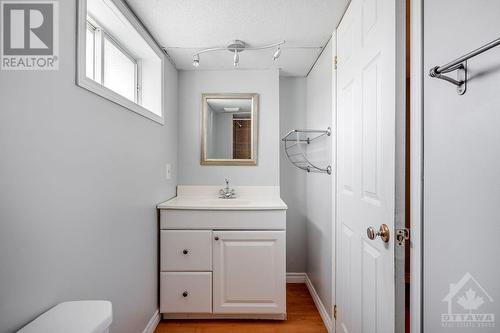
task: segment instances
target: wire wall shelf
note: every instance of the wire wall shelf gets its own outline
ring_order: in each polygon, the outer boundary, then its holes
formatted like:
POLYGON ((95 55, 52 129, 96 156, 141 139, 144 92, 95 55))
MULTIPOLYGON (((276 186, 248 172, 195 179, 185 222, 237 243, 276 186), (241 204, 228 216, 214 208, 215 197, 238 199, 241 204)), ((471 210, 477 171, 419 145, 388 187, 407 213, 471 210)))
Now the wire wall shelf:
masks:
POLYGON ((329 126, 327 130, 296 129, 289 132, 282 138, 284 145, 285 152, 289 161, 298 168, 310 172, 320 172, 330 174, 331 176, 332 170, 331 164, 323 168, 313 163, 307 158, 306 147, 314 141, 325 136, 331 136, 331 129, 329 126))

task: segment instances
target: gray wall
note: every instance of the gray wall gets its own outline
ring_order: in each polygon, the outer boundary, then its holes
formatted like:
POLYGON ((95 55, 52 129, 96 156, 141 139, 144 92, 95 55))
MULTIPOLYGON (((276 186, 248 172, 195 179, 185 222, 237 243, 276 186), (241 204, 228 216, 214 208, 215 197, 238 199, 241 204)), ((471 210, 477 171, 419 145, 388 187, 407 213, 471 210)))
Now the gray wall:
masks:
POLYGON ((179 184, 190 185, 211 185, 224 184, 224 178, 229 177, 234 185, 279 185, 279 75, 278 70, 237 70, 235 71, 180 71, 179 76, 179 184), (258 166, 200 166, 200 131, 201 97, 202 93, 258 93, 260 101, 259 110, 259 137, 258 166))
POLYGON ((59 302, 83 299, 106 299, 112 301, 115 314, 111 332, 132 333, 142 332, 158 306, 158 229, 155 205, 175 195, 177 157, 177 71, 168 63, 166 67, 166 125, 162 126, 110 102, 75 85, 76 1, 60 1, 60 70, 52 72, 32 71, 0 72, 0 333, 13 332, 59 302), (168 161, 174 165, 174 177, 169 181, 165 181, 165 165, 168 161))
POLYGON ((209 116, 207 118, 207 140, 206 155, 212 159, 215 155, 216 156, 214 151, 216 147, 215 143, 216 137, 215 129, 216 125, 216 115, 215 113, 210 106, 207 106, 209 116))
MULTIPOLYGON (((287 217, 287 272, 305 272, 307 255, 306 232, 306 173, 292 165, 287 159, 284 149, 280 149, 280 183, 281 197, 288 204, 287 217)), ((306 78, 280 77, 280 131, 282 137, 290 130, 305 127, 306 121, 306 78)))
MULTIPOLYGON (((331 309, 332 303, 332 230, 334 205, 333 196, 333 176, 321 173, 308 173, 293 166, 287 159, 283 149, 280 154, 281 162, 280 170, 281 188, 281 195, 283 199, 289 206, 287 213, 287 272, 307 272, 326 309, 331 309)), ((325 129, 333 124, 332 113, 332 46, 330 41, 307 78, 291 78, 281 77, 280 82, 280 132, 283 136, 289 130, 297 128, 325 129)), ((327 165, 332 164, 332 138, 326 137, 315 142, 308 147, 308 156, 319 165, 327 165)))
MULTIPOLYGON (((470 79, 464 96, 457 95, 453 85, 424 75, 424 265, 424 330, 428 332, 498 332, 500 309, 500 270, 498 263, 500 226, 498 214, 500 203, 500 52, 498 47, 468 61, 470 79), (442 328, 440 315, 448 313, 447 303, 442 301, 448 293, 451 283, 457 283, 468 271, 494 300, 491 304, 479 287, 470 281, 457 294, 452 303, 452 313, 469 313, 456 302, 470 288, 485 302, 470 313, 492 313, 496 315, 496 328, 442 328)), ((424 70, 445 63, 498 37, 500 26, 500 2, 493 0, 470 1, 466 0, 446 0, 436 1, 424 0, 424 70)))
POLYGON ((233 123, 233 114, 229 113, 215 112, 211 111, 213 112, 214 120, 212 132, 215 138, 214 143, 213 142, 215 152, 211 155, 207 154, 208 158, 231 159, 233 155, 233 133, 232 129, 233 123))
MULTIPOLYGON (((335 174, 330 175, 323 173, 308 173, 306 177, 307 217, 307 238, 308 250, 306 271, 329 314, 332 306, 332 228, 333 194, 332 181, 335 174)), ((307 128, 316 129, 325 129, 333 124, 332 115, 332 45, 330 41, 307 78, 307 128)), ((332 164, 332 142, 331 137, 325 137, 311 144, 308 148, 308 152, 311 159, 321 165, 327 165, 332 164)))

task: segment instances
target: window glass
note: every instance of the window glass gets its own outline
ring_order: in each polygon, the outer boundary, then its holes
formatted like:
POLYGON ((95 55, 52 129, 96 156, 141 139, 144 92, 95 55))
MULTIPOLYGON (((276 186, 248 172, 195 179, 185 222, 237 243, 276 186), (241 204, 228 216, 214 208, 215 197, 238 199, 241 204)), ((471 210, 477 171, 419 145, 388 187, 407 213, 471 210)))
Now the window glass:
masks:
POLYGON ((135 101, 136 90, 135 77, 136 65, 134 61, 116 46, 113 42, 106 38, 104 40, 104 65, 103 63, 104 86, 110 89, 132 101, 135 101))

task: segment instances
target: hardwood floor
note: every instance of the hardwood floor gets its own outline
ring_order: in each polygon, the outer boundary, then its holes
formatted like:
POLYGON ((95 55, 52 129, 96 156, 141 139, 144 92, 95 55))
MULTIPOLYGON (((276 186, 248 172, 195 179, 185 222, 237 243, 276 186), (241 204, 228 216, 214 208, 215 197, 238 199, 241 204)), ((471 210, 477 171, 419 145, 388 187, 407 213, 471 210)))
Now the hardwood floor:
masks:
POLYGON ((155 333, 327 333, 326 329, 305 284, 287 284, 287 321, 231 320, 162 320, 155 331, 155 333))

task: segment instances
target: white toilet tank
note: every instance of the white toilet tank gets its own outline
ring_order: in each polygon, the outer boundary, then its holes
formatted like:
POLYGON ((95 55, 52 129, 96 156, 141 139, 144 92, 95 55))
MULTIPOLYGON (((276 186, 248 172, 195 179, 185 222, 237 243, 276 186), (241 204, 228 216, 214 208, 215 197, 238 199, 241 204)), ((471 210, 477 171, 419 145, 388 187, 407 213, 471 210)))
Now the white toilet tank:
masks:
POLYGON ((112 320, 112 303, 108 301, 74 301, 61 303, 57 305, 41 315, 24 327, 17 332, 19 333, 108 333, 112 320))

